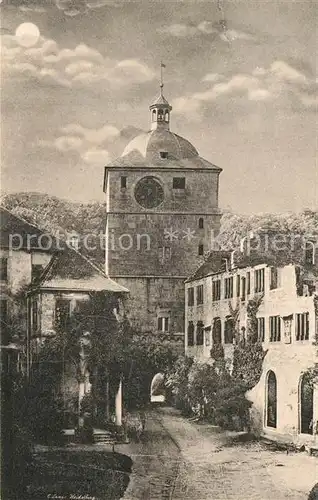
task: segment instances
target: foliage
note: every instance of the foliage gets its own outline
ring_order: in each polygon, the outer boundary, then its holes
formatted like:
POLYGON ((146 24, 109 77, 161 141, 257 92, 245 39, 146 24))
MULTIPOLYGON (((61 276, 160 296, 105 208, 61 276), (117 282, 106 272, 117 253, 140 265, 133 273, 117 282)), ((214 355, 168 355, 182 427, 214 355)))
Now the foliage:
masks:
POLYGON ((205 363, 195 361, 191 358, 187 357, 180 357, 177 361, 175 366, 169 375, 168 382, 177 398, 178 405, 184 414, 194 414, 196 417, 206 419, 211 422, 225 428, 232 428, 237 427, 237 420, 241 429, 248 421, 248 410, 251 404, 245 397, 246 387, 244 383, 232 376, 224 360, 220 359, 218 363, 209 362, 205 363))
POLYGON ((218 343, 214 343, 210 351, 210 357, 215 360, 215 361, 224 359, 224 348, 222 344, 218 343))
POLYGON ((180 409, 184 413, 182 414, 187 414, 191 412, 191 408, 189 400, 188 389, 188 379, 190 370, 194 362, 193 358, 186 356, 179 356, 176 361, 174 365, 168 373, 167 375, 166 382, 167 387, 171 389, 172 393, 175 398, 175 403, 176 407, 180 409))
POLYGON ((253 298, 248 301, 247 308, 247 342, 252 343, 257 342, 258 338, 258 332, 257 313, 261 304, 263 299, 263 295, 253 298))
POLYGON ((23 401, 21 401, 23 415, 26 420, 27 426, 35 442, 47 444, 62 443, 63 416, 63 398, 61 394, 57 389, 61 380, 62 370, 62 366, 56 363, 52 363, 42 358, 40 353, 33 364, 29 382, 22 395, 23 401))
POLYGON ((150 396, 150 390, 151 382, 155 374, 160 372, 165 375, 169 373, 177 359, 177 354, 172 343, 168 340, 157 335, 148 333, 147 335, 135 334, 132 340, 126 350, 126 361, 124 365, 124 401, 126 409, 140 408, 148 403, 150 396))
POLYGON ((243 382, 246 390, 253 388, 259 381, 262 371, 263 360, 266 354, 266 353, 263 349, 261 342, 249 343, 240 342, 234 349, 233 360, 233 370, 232 372, 233 378, 243 382))

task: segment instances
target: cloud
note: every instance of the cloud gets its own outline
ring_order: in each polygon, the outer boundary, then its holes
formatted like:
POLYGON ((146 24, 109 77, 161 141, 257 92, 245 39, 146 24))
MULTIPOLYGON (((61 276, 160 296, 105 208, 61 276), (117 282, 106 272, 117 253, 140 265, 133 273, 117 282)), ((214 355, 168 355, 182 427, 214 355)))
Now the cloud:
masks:
POLYGON ((78 151, 81 147, 83 142, 81 138, 73 136, 64 136, 56 139, 54 142, 57 150, 62 152, 73 151, 78 151))
POLYGON ((79 44, 73 49, 65 48, 61 49, 55 41, 41 37, 36 47, 26 49, 18 45, 14 36, 4 35, 3 40, 2 58, 3 62, 3 71, 15 74, 25 74, 33 77, 44 83, 52 83, 68 87, 79 87, 88 86, 100 82, 107 82, 112 89, 129 85, 135 83, 142 83, 150 81, 155 77, 155 73, 145 64, 137 59, 130 59, 119 61, 103 57, 101 53, 84 44, 79 44))
POLYGON ((101 166, 108 164, 110 161, 110 155, 108 151, 103 149, 91 149, 93 150, 89 150, 82 154, 82 158, 86 164, 92 165, 101 166))
POLYGON ((119 6, 119 1, 113 0, 55 0, 56 5, 65 15, 70 17, 74 17, 80 14, 84 14, 90 9, 95 9, 107 6, 115 7, 119 6))
POLYGON ((177 24, 172 24, 158 29, 158 33, 167 34, 174 37, 181 38, 191 37, 203 35, 213 35, 226 42, 232 42, 236 40, 251 41, 257 41, 256 37, 249 33, 233 29, 228 29, 226 21, 223 20, 217 23, 205 20, 197 25, 177 24))
POLYGON ((64 154, 71 153, 77 153, 79 158, 84 161, 87 165, 104 165, 110 161, 110 154, 108 150, 103 147, 103 144, 110 143, 120 137, 120 131, 115 127, 111 125, 106 125, 97 129, 88 129, 79 124, 71 123, 61 128, 59 131, 62 135, 60 135, 54 139, 39 139, 35 145, 44 148, 49 148, 64 154))
POLYGON ((208 73, 203 77, 201 81, 204 82, 215 82, 220 80, 224 78, 222 75, 215 73, 208 73))
POLYGON ((120 136, 120 131, 116 127, 109 125, 104 126, 99 129, 89 129, 85 128, 78 124, 69 124, 60 130, 65 134, 78 135, 84 140, 91 144, 98 145, 102 144, 107 141, 110 141, 120 136))
POLYGON ((208 90, 197 92, 175 99, 172 103, 175 112, 181 114, 192 112, 196 114, 203 110, 207 103, 211 103, 218 100, 225 99, 228 107, 229 100, 232 104, 234 99, 242 97, 251 102, 259 101, 274 102, 278 105, 287 103, 302 107, 307 110, 314 109, 317 104, 316 98, 317 84, 314 79, 284 61, 277 60, 273 62, 268 69, 258 67, 250 74, 238 74, 229 76, 226 80, 219 81, 219 75, 212 73, 208 73, 203 77, 202 82, 211 82, 212 84, 208 90))

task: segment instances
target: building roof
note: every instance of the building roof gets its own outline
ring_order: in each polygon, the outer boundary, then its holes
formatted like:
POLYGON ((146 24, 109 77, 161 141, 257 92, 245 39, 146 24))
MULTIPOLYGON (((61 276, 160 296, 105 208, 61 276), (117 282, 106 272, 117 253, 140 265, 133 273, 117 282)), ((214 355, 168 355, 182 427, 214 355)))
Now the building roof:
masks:
POLYGON ((1 205, 0 210, 0 247, 3 248, 17 250, 26 250, 24 251, 37 250, 52 253, 61 248, 60 244, 63 243, 58 240, 47 232, 41 230, 37 227, 24 220, 20 217, 14 214, 1 205))
POLYGON ((216 251, 211 251, 204 263, 185 281, 189 282, 203 278, 212 274, 222 272, 226 270, 226 260, 230 259, 231 251, 218 251, 214 250, 216 251))
POLYGON ((162 91, 160 94, 153 102, 150 106, 151 109, 153 106, 162 105, 171 107, 169 103, 165 97, 163 96, 162 91))
POLYGON ((157 129, 144 133, 140 134, 130 141, 123 151, 122 155, 105 168, 119 167, 134 168, 152 168, 156 169, 160 168, 201 169, 213 170, 220 173, 222 169, 200 157, 194 146, 187 140, 169 130, 161 129, 157 129), (167 157, 161 157, 161 152, 167 153, 167 157))
POLYGON ((93 263, 88 259, 71 247, 67 247, 64 251, 54 257, 42 276, 38 285, 41 290, 68 290, 85 292, 94 291, 106 291, 118 293, 127 293, 129 290, 121 286, 111 279, 93 263))

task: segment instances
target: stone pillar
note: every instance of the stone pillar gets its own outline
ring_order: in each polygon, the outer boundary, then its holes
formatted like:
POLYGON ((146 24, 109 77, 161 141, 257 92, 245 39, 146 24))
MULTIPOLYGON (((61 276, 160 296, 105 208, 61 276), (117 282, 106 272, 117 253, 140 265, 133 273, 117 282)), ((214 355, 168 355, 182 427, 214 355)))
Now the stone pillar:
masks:
POLYGON ((119 428, 122 424, 122 378, 120 378, 119 386, 118 389, 115 400, 116 422, 116 424, 119 428))

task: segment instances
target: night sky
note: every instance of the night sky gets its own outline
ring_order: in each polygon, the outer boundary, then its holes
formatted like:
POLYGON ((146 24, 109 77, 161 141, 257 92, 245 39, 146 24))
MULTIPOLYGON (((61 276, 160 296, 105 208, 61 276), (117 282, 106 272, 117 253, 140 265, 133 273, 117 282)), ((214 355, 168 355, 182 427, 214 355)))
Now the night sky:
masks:
POLYGON ((102 200, 103 165, 111 161, 125 144, 119 132, 128 127, 149 130, 149 104, 159 92, 160 60, 166 64, 164 94, 172 106, 171 129, 191 141, 202 156, 224 169, 220 179, 220 206, 240 212, 276 212, 318 207, 318 169, 316 155, 316 2, 288 0, 153 1, 149 0, 46 0, 38 1, 2 0, 2 71, 2 187, 5 192, 32 191, 44 192, 77 201, 102 200), (33 23, 21 28, 21 23, 33 23))

